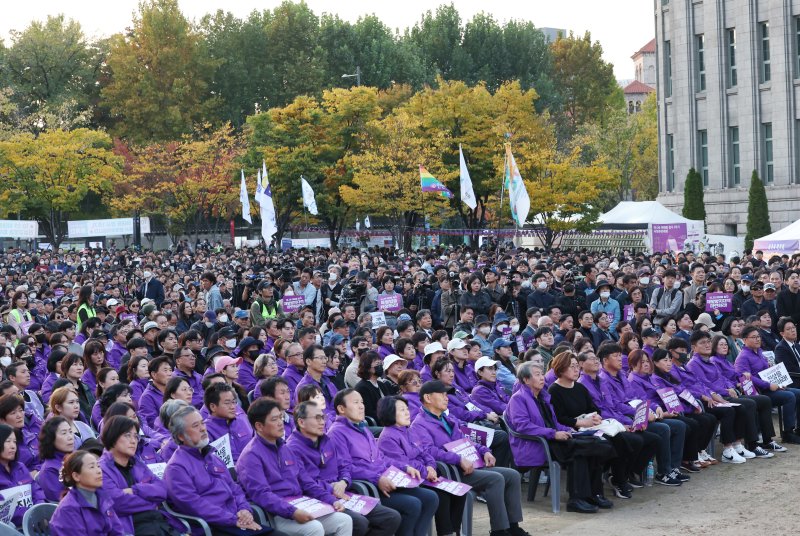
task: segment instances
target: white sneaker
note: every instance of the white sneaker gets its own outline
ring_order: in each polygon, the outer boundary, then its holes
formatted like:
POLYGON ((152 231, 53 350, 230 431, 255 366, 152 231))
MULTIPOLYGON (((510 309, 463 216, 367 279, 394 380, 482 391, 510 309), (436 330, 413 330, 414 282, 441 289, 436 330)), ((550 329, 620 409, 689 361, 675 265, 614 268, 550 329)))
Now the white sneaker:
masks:
POLYGON ((743 447, 744 446, 740 444, 736 446, 736 451, 738 455, 746 459, 751 459, 756 457, 756 454, 750 451, 743 447))
POLYGON ((709 462, 713 462, 717 461, 704 450, 702 450, 698 455, 698 457, 700 461, 709 462))
POLYGON ((729 447, 724 449, 720 460, 724 463, 729 463, 738 464, 745 463, 746 459, 741 456, 732 448, 729 447))

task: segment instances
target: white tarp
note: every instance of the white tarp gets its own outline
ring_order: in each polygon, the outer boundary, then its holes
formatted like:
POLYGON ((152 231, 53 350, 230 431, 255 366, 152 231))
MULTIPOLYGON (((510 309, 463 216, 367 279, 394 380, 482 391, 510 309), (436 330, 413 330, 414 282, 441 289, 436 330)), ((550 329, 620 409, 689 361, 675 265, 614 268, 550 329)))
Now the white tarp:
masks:
POLYGON ((38 235, 38 222, 34 221, 20 220, 0 220, 0 237, 4 237, 16 239, 35 239, 38 235))
MULTIPOLYGON (((115 219, 88 220, 68 221, 68 234, 69 238, 82 238, 102 236, 116 236, 133 235, 134 218, 117 218, 115 219)), ((150 233, 150 222, 149 217, 140 217, 140 225, 142 234, 150 233)))
POLYGON ((790 255, 800 250, 800 219, 793 223, 779 230, 764 237, 754 240, 753 250, 762 250, 766 255, 778 254, 779 255, 786 254, 790 255))

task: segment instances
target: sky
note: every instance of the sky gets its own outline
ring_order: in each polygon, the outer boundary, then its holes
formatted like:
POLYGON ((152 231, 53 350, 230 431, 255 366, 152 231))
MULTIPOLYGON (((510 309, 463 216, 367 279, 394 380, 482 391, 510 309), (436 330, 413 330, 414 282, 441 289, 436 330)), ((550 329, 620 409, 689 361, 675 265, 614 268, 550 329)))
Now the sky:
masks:
MULTIPOLYGON (((535 26, 565 29, 581 35, 587 30, 603 47, 605 60, 613 63, 616 79, 630 79, 634 77, 631 55, 655 36, 653 0, 528 0, 524 2, 503 2, 497 4, 483 0, 452 0, 464 20, 470 20, 473 15, 482 11, 492 14, 500 23, 510 19, 530 20, 535 26)), ((32 20, 44 20, 47 16, 61 13, 80 22, 87 36, 91 38, 111 35, 125 29, 130 23, 133 14, 138 8, 138 0, 27 0, 18 2, 4 1, 0 21, 0 37, 8 44, 10 30, 23 30, 32 20)), ((434 9, 443 2, 420 0, 305 0, 317 16, 324 12, 338 14, 340 18, 353 22, 364 14, 375 14, 391 28, 403 29, 414 25, 425 11, 434 9)), ((242 18, 255 9, 270 9, 280 4, 280 0, 178 0, 182 10, 187 17, 197 20, 207 13, 222 9, 242 18)))

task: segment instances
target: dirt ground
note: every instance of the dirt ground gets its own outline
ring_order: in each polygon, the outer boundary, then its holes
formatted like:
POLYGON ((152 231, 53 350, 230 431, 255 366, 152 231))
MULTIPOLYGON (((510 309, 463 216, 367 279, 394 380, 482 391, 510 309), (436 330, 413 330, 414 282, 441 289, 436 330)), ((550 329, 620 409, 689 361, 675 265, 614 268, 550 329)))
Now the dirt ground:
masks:
MULTIPOLYGON (((800 445, 786 445, 789 451, 785 453, 776 453, 773 459, 753 459, 742 465, 719 464, 692 475, 690 481, 677 488, 657 485, 634 490, 634 497, 629 500, 615 498, 609 488, 605 495, 614 502, 614 508, 587 515, 566 512, 566 493, 562 491, 561 513, 552 514, 550 497, 541 497, 544 486, 539 487, 535 503, 526 502, 527 484, 523 484, 523 527, 534 536, 543 534, 578 535, 588 536, 645 534, 650 535, 752 535, 766 531, 777 535, 797 533, 796 491, 800 470, 800 445), (755 524, 754 519, 764 520, 755 524)), ((488 513, 485 505, 476 502, 474 510, 473 536, 486 536, 490 533, 488 513)), ((718 442, 716 456, 721 455, 718 442)), ((562 488, 566 478, 562 471, 562 488)))

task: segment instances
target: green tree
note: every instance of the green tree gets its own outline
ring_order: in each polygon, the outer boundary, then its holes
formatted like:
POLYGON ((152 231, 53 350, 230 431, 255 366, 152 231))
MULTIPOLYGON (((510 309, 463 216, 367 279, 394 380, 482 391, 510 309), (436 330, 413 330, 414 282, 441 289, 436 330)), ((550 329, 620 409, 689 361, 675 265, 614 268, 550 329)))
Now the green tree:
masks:
POLYGON ((423 63, 429 73, 441 75, 445 79, 456 79, 468 70, 466 66, 470 60, 468 56, 461 47, 463 30, 460 15, 452 3, 448 5, 440 5, 434 13, 427 11, 422 18, 408 33, 408 37, 419 49, 423 63))
POLYGON ((503 37, 507 59, 505 65, 506 71, 501 78, 507 81, 518 79, 523 89, 534 88, 539 96, 536 102, 537 111, 541 112, 547 109, 557 109, 560 105, 560 97, 552 79, 553 57, 546 36, 529 21, 522 21, 510 20, 503 26, 503 37))
POLYGON ((685 217, 692 220, 705 221, 706 214, 704 202, 704 195, 701 175, 692 167, 688 172, 684 186, 684 204, 682 214, 685 217))
POLYGON ((751 182, 748 199, 748 215, 746 227, 745 249, 751 250, 755 240, 771 233, 771 227, 769 216, 768 202, 765 189, 763 183, 760 179, 756 170, 752 171, 751 182))
POLYGON ((177 0, 144 0, 139 7, 139 14, 134 17, 132 29, 124 35, 119 34, 112 37, 107 64, 111 81, 102 89, 101 95, 114 123, 112 129, 116 135, 138 142, 177 139, 192 132, 193 125, 210 116, 214 103, 209 93, 209 84, 215 63, 207 54, 200 34, 194 30, 180 11, 177 0))

